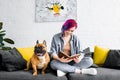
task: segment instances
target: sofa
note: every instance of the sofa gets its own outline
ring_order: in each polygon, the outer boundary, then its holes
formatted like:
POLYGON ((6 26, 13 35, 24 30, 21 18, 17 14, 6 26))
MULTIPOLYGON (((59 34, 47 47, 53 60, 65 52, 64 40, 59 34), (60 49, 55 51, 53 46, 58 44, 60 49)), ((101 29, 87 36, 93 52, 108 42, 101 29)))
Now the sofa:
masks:
MULTIPOLYGON (((93 67, 97 69, 97 75, 95 76, 87 75, 83 74, 79 74, 71 73, 64 75, 66 76, 58 77, 56 75, 56 71, 52 70, 49 65, 47 69, 46 68, 46 72, 43 76, 38 70, 38 74, 35 78, 32 74, 33 70, 31 69, 28 71, 24 71, 25 66, 26 68, 26 64, 27 60, 31 57, 30 51, 31 52, 33 51, 33 47, 29 47, 31 48, 13 48, 13 49, 8 51, 0 50, 0 80, 120 80, 120 70, 119 72, 120 67, 118 66, 120 66, 118 61, 120 61, 120 60, 118 60, 120 56, 119 57, 120 51, 120 50, 113 50, 109 49, 109 51, 107 48, 107 52, 105 49, 97 47, 97 49, 96 48, 95 46, 95 51, 96 52, 91 52, 86 54, 86 56, 90 56, 95 60, 95 55, 93 54, 98 54, 99 57, 99 54, 104 53, 104 57, 106 56, 106 59, 104 59, 104 62, 102 66, 101 67, 101 63, 102 62, 99 62, 100 58, 99 60, 98 58, 98 61, 96 61, 94 61, 94 64, 90 67, 93 67), (116 57, 112 55, 112 57, 114 57, 115 60, 109 61, 111 60, 110 58, 111 56, 109 55, 110 53, 113 54, 117 54, 117 60, 116 57), (23 55, 26 53, 29 52, 27 55, 30 56, 26 58, 25 59, 26 55, 23 55), (117 65, 115 62, 113 63, 112 61, 115 61, 116 59, 117 65), (96 50, 99 51, 97 53, 96 50), (23 53, 24 51, 25 53, 23 53), (100 64, 97 64, 99 63, 100 63, 100 64), (106 55, 105 54, 106 52, 106 55)), ((103 58, 103 55, 102 56, 103 58)))

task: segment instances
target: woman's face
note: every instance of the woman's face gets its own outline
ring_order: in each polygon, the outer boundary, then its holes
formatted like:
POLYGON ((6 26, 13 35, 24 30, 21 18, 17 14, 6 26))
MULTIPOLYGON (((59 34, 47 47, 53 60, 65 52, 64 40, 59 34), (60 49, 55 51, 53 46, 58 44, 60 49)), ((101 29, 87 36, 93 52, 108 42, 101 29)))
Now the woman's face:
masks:
POLYGON ((72 34, 76 28, 77 27, 73 27, 69 29, 64 31, 65 35, 72 35, 72 34))

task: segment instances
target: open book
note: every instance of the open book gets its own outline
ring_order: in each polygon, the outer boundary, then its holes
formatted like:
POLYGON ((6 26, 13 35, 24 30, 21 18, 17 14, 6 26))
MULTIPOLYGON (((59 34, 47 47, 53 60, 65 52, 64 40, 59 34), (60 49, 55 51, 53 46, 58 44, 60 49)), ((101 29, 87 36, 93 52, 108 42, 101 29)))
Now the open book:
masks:
POLYGON ((65 53, 66 52, 60 51, 58 55, 60 58, 64 57, 65 58, 72 59, 80 56, 80 54, 77 54, 70 56, 65 53))

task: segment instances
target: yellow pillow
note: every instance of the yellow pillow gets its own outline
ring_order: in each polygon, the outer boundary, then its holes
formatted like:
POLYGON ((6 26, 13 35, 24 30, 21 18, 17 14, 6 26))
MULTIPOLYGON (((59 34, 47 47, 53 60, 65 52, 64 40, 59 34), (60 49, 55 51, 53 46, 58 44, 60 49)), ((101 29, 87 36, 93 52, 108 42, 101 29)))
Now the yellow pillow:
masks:
POLYGON ((34 47, 27 47, 23 48, 17 48, 17 49, 26 61, 28 61, 32 56, 34 52, 34 47))
POLYGON ((102 66, 104 63, 108 54, 108 51, 111 50, 107 48, 103 48, 99 46, 95 46, 94 48, 94 52, 93 59, 94 63, 100 66, 102 66))

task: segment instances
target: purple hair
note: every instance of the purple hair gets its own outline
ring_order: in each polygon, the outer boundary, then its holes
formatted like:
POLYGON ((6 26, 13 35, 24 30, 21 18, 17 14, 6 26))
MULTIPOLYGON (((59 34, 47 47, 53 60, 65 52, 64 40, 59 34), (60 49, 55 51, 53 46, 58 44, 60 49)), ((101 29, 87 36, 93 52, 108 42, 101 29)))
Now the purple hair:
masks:
POLYGON ((66 21, 63 25, 61 29, 62 33, 64 33, 64 31, 68 30, 73 27, 77 28, 77 22, 73 19, 70 19, 66 20, 66 21))

